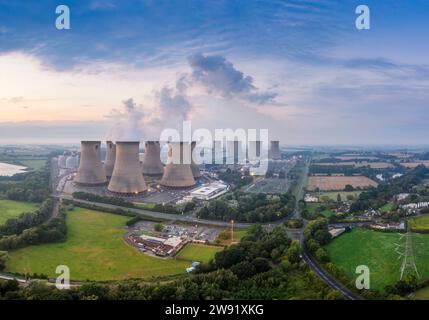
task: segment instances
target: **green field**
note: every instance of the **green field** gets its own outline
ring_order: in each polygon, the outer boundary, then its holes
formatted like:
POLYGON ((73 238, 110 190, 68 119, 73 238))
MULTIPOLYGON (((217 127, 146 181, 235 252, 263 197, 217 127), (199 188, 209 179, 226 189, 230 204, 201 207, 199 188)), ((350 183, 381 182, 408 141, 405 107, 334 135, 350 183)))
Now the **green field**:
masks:
MULTIPOLYGON (((324 204, 316 203, 308 203, 307 202, 306 207, 308 211, 312 216, 315 215, 316 215, 316 209, 323 205, 324 204)), ((328 208, 324 210, 319 213, 326 217, 330 217, 330 216, 334 215, 334 212, 330 209, 328 208)))
POLYGON ((232 242, 239 242, 247 233, 247 229, 245 228, 234 228, 234 231, 232 236, 231 233, 231 228, 227 228, 220 233, 217 238, 216 241, 217 244, 226 246, 231 245, 232 242), (233 235, 233 240, 232 238, 233 235))
POLYGON ((45 166, 46 162, 46 160, 44 159, 31 159, 27 160, 20 160, 19 162, 23 165, 32 170, 39 170, 45 166))
POLYGON ((341 201, 348 201, 347 198, 348 195, 352 195, 354 198, 355 201, 359 196, 361 192, 359 191, 340 191, 338 192, 323 192, 317 193, 314 195, 319 196, 320 194, 320 198, 324 197, 329 197, 330 200, 336 202, 337 200, 338 195, 339 193, 341 197, 341 201))
POLYGON ((0 200, 0 225, 4 224, 8 219, 14 218, 18 217, 21 213, 26 212, 31 212, 35 210, 38 206, 37 204, 33 203, 25 202, 21 202, 9 200, 0 200))
POLYGON ((412 231, 420 232, 424 232, 429 231, 429 214, 425 214, 408 220, 408 225, 412 231))
POLYGON ((148 210, 150 210, 154 208, 155 206, 155 204, 151 203, 144 203, 134 202, 135 207, 139 209, 148 210))
MULTIPOLYGON (((350 232, 346 233, 331 241, 326 247, 327 252, 332 262, 342 269, 350 280, 355 280, 357 276, 355 272, 356 267, 360 265, 367 265, 370 270, 370 274, 371 288, 382 289, 387 285, 391 285, 400 279, 400 269, 402 260, 397 252, 395 243, 403 246, 406 238, 396 233, 387 233, 362 229, 354 229, 350 232)), ((429 252, 426 250, 429 246, 429 235, 425 234, 415 234, 412 239, 416 264, 421 280, 429 278, 429 252)), ((398 250, 403 252, 403 247, 398 250)))
POLYGON ((386 213, 392 211, 393 207, 394 207, 394 203, 390 202, 387 203, 380 208, 380 210, 382 213, 386 213))
POLYGON ((182 260, 192 261, 209 262, 214 256, 216 252, 223 250, 223 248, 215 246, 210 246, 202 244, 189 243, 177 254, 176 258, 182 260))
POLYGON ((125 232, 124 227, 128 217, 84 209, 78 207, 73 211, 69 211, 67 217, 68 237, 66 242, 61 243, 32 246, 9 252, 10 258, 6 266, 6 272, 29 273, 42 273, 54 278, 56 266, 61 265, 66 265, 70 268, 71 278, 75 280, 115 280, 127 278, 150 278, 154 276, 163 276, 185 274, 185 268, 189 266, 189 262, 170 259, 165 259, 149 256, 128 245, 123 238, 125 232))

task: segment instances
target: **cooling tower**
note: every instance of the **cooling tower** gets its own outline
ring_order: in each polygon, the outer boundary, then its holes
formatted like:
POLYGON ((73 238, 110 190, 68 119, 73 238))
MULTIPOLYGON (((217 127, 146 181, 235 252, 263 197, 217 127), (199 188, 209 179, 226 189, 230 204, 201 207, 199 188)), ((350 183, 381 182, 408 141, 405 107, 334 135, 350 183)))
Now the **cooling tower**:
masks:
MULTIPOLYGON (((194 178, 202 177, 201 176, 200 170, 198 166, 194 161, 193 157, 191 157, 191 170, 194 178)), ((191 149, 192 155, 196 146, 196 142, 194 140, 191 144, 191 149)))
POLYGON ((78 184, 91 186, 94 185, 101 185, 107 182, 105 171, 103 167, 101 162, 100 141, 81 141, 81 155, 79 168, 76 176, 74 180, 78 184))
POLYGON ((157 141, 147 141, 145 144, 145 150, 143 158, 142 171, 144 175, 162 175, 164 171, 164 168, 160 158, 160 143, 157 141))
POLYGON ((281 155, 279 147, 279 141, 271 141, 270 144, 270 159, 275 160, 281 160, 281 155))
POLYGON ((111 141, 107 141, 106 144, 106 155, 104 165, 107 177, 111 177, 112 175, 115 163, 116 155, 116 145, 111 141))
POLYGON ((137 194, 147 190, 146 185, 141 170, 139 158, 139 142, 116 142, 116 155, 115 164, 108 188, 109 191, 114 193, 129 194, 137 194))
POLYGON ((238 164, 238 163, 243 161, 244 159, 244 155, 241 141, 233 140, 235 141, 227 141, 226 146, 226 164, 238 164))
POLYGON ((185 142, 170 142, 169 144, 168 159, 160 184, 166 187, 179 188, 191 187, 195 185, 195 180, 191 168, 191 155, 190 151, 191 145, 185 142))
POLYGON ((246 158, 250 161, 252 161, 259 160, 262 154, 261 151, 261 141, 249 141, 247 147, 246 158))

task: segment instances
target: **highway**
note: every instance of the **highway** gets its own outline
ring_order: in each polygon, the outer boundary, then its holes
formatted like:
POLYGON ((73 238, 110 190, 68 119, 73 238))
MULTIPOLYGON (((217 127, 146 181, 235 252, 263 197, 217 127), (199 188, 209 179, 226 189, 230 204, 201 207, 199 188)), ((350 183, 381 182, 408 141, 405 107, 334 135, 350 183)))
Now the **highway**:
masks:
POLYGON ((303 255, 303 259, 307 264, 327 285, 333 289, 338 291, 348 300, 362 300, 359 296, 352 292, 336 280, 319 265, 311 255, 304 251, 303 255))

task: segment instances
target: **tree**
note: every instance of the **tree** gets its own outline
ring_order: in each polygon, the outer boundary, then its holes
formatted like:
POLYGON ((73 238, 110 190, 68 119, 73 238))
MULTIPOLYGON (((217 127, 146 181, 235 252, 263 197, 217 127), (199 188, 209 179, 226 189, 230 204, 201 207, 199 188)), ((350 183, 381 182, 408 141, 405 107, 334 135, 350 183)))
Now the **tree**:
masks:
POLYGON ((154 225, 154 230, 158 232, 162 232, 163 228, 163 225, 160 223, 158 223, 154 225))
POLYGON ((341 202, 342 200, 341 195, 342 194, 338 193, 337 198, 337 202, 341 202))
POLYGON ((354 191, 354 189, 352 185, 348 184, 346 185, 345 186, 344 190, 347 191, 354 191))
POLYGON ((6 262, 8 258, 8 253, 5 251, 0 251, 0 271, 4 270, 5 266, 6 266, 6 262))

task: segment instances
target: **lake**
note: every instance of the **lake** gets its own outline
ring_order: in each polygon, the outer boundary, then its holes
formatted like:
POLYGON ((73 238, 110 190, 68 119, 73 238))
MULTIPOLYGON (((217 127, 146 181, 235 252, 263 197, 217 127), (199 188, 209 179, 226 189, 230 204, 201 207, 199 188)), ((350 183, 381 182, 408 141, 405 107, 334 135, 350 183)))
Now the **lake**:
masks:
POLYGON ((0 163, 0 176, 12 176, 15 174, 25 172, 25 171, 27 168, 23 166, 21 166, 10 164, 4 163, 0 163))

